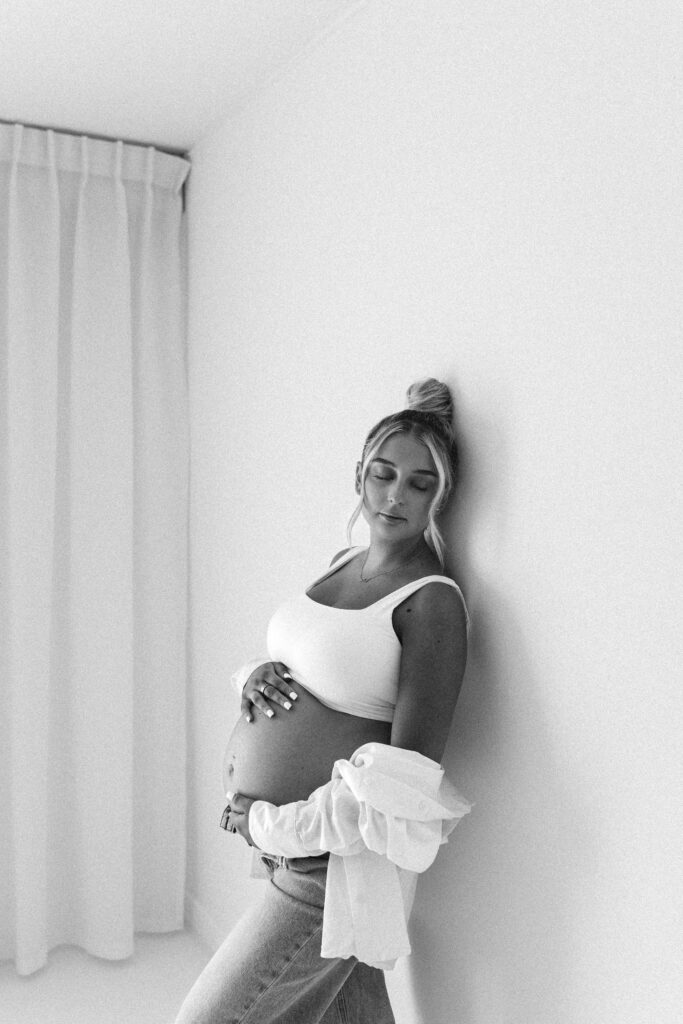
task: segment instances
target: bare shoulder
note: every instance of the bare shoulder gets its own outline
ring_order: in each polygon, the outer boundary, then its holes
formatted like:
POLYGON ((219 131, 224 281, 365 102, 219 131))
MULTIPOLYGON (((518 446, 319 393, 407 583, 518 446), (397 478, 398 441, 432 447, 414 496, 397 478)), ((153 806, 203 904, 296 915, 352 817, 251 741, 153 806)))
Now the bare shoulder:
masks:
POLYGON ((423 585, 401 604, 398 609, 401 630, 407 634, 422 633, 428 630, 431 635, 447 633, 452 636, 460 634, 465 638, 467 631, 467 616, 463 597, 458 587, 439 581, 432 581, 423 585))

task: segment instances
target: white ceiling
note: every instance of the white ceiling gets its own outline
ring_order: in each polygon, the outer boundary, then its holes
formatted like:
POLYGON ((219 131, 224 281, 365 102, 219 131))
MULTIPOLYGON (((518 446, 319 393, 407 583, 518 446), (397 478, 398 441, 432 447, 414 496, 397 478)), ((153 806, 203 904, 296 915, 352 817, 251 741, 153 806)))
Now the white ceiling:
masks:
POLYGON ((364 3, 351 0, 136 0, 0 0, 0 120, 148 143, 186 152, 211 126, 308 47, 364 3))

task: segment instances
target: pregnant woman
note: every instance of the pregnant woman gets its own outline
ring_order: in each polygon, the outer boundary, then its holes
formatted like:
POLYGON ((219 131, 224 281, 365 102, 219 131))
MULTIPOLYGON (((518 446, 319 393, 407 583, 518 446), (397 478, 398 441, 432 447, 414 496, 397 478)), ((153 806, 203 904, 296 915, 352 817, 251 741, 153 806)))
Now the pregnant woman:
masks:
POLYGON ((469 807, 444 777, 440 765, 466 663, 469 620, 460 589, 443 571, 443 541, 435 520, 452 490, 457 466, 450 392, 444 384, 429 378, 408 389, 408 408, 382 419, 369 433, 355 474, 359 502, 348 527, 362 514, 369 527, 369 546, 341 551, 321 578, 275 611, 267 630, 268 658, 241 670, 242 714, 228 741, 224 778, 229 800, 221 825, 255 848, 270 880, 264 900, 242 918, 202 973, 181 1008, 176 1024, 388 1024, 394 1021, 382 972, 410 949, 406 926, 418 873, 432 862, 439 846, 469 807))

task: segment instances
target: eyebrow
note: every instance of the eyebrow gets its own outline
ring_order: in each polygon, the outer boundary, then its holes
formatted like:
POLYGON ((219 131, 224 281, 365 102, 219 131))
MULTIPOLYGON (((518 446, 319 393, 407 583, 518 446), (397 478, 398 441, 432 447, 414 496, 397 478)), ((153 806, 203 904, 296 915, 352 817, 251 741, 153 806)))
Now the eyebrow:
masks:
MULTIPOLYGON (((418 469, 410 471, 417 474, 427 475, 438 479, 438 474, 430 470, 426 469, 418 469)), ((379 462, 392 467, 392 468, 396 468, 395 464, 389 460, 379 457, 375 457, 371 462, 379 462)))

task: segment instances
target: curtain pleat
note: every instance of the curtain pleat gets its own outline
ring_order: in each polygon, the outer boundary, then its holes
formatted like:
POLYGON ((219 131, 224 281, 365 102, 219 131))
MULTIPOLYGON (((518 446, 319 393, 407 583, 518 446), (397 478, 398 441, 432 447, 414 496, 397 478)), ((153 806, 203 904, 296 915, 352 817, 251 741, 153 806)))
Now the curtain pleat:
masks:
POLYGON ((10 171, 7 224, 7 388, 6 399, 7 427, 7 615, 2 615, 9 635, 8 665, 10 734, 8 747, 10 780, 19 779, 21 785, 11 786, 9 829, 12 843, 11 868, 15 881, 17 965, 31 971, 44 962, 47 904, 47 838, 44 825, 47 814, 47 745, 49 721, 39 710, 48 702, 53 543, 52 519, 55 496, 55 458, 57 387, 58 283, 52 267, 59 254, 58 201, 54 167, 41 183, 31 174, 25 181, 20 172, 22 131, 16 126, 12 133, 12 163, 10 171), (37 197, 44 198, 44 216, 36 217, 37 197), (39 260, 33 257, 38 251, 44 254, 39 260))
POLYGON ((184 341, 181 186, 189 168, 188 162, 151 149, 17 127, 0 127, 0 254, 2 439, 0 447, 0 610, 6 628, 0 646, 2 694, 0 815, 7 826, 0 838, 0 957, 13 957, 21 974, 39 969, 53 945, 72 942, 101 957, 119 958, 131 955, 135 930, 164 931, 182 927, 185 854, 185 719, 188 437, 184 341))

